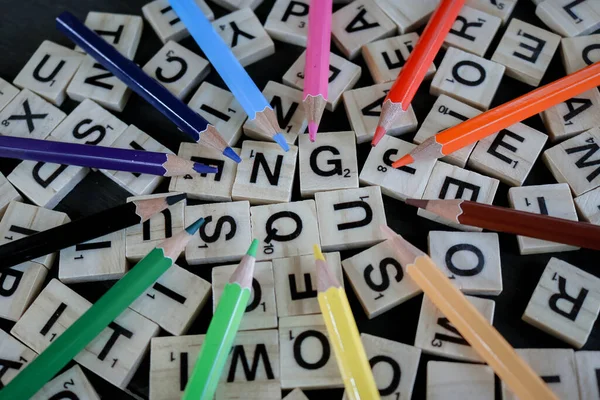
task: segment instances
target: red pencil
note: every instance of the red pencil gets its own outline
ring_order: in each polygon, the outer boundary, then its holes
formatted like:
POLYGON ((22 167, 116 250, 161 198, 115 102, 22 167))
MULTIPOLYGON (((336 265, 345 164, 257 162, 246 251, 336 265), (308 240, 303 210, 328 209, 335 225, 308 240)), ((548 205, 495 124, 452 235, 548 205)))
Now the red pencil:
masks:
POLYGON ((443 0, 433 14, 416 45, 383 103, 382 110, 376 131, 372 141, 372 146, 376 146, 381 139, 392 126, 399 115, 407 110, 415 94, 423 80, 428 70, 454 23, 466 0, 443 0))

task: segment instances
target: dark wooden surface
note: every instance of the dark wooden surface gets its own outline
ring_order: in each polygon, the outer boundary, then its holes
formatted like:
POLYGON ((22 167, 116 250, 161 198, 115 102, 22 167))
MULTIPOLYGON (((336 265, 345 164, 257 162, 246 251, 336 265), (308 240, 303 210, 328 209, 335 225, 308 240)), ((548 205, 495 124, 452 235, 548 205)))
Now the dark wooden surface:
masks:
MULTIPOLYGON (((54 19, 61 11, 68 10, 84 21, 88 11, 98 11, 142 15, 140 10, 147 0, 56 0, 52 1, 32 0, 10 1, 4 0, 0 20, 0 76, 11 82, 44 39, 71 47, 71 43, 55 29, 54 19)), ((500 234, 504 290, 500 296, 492 297, 496 302, 494 325, 514 347, 564 348, 569 345, 523 322, 521 317, 544 268, 551 257, 555 256, 599 277, 597 252, 582 250, 573 252, 520 257, 515 236, 500 234)), ((360 331, 413 345, 420 309, 421 295, 371 320, 367 319, 353 292, 349 289, 348 294, 360 331)), ((73 219, 120 204, 129 194, 98 172, 91 172, 55 209, 66 212, 73 219)), ((138 96, 133 94, 123 112, 115 115, 127 124, 134 124, 174 151, 185 138, 175 126, 138 96)), ((444 230, 443 226, 416 216, 416 211, 402 202, 383 196, 389 225, 423 250, 427 249, 427 235, 430 230, 444 230)), ((275 41, 276 53, 246 68, 259 87, 263 88, 269 80, 280 82, 283 75, 302 52, 303 48, 275 41)), ((144 65, 163 45, 146 21, 141 42, 135 57, 137 64, 144 65)), ((492 105, 497 105, 530 91, 530 87, 505 76, 492 105)), ((341 103, 334 113, 326 112, 321 125, 321 131, 341 131, 351 129, 341 103)), ((148 397, 149 356, 145 360, 129 386, 130 391, 141 397, 148 397)), ((421 123, 436 99, 428 94, 429 84, 425 83, 412 102, 418 119, 421 123)), ((86 283, 69 286, 92 302, 106 291, 111 283, 86 283)), ((101 397, 126 398, 123 392, 91 373, 87 373, 101 397)), ((529 0, 521 0, 512 16, 543 27, 535 15, 533 3, 529 0)), ((525 185, 555 183, 553 177, 539 159, 525 185)), ((412 398, 425 398, 426 362, 435 358, 423 354, 412 398)), ((211 315, 212 305, 209 301, 188 333, 193 334, 205 333, 211 315)), ((565 75, 558 50, 542 83, 547 83, 565 75)), ((308 391, 309 399, 341 399, 342 390, 308 391)), ((600 323, 596 322, 595 327, 584 349, 589 350, 600 350, 600 323)), ((354 61, 363 68, 362 76, 356 87, 370 86, 373 82, 361 57, 354 61)), ((255 12, 264 24, 274 0, 266 0, 255 12)), ((494 204, 507 206, 507 186, 501 183, 494 204)), ((369 143, 358 146, 359 169, 364 162, 370 149, 369 143)), ((209 281, 211 266, 201 266, 189 269, 209 281)), ((0 171, 7 175, 17 163, 9 160, 0 160, 0 171)), ((536 116, 526 121, 528 125, 545 132, 540 118, 536 116)), ((223 83, 213 70, 206 80, 224 88, 223 83)), ((196 52, 201 53, 190 37, 180 43, 196 52)), ((67 100, 61 108, 68 113, 76 106, 76 102, 67 100)), ((502 28, 485 58, 490 58, 503 32, 502 28)), ((293 197, 294 201, 300 199, 298 177, 296 176, 293 197)), ((224 15, 226 11, 209 2, 217 17, 224 15)), ((0 320, 0 327, 8 331, 13 324, 0 320)), ((342 252, 343 259, 359 251, 342 252)), ((57 276, 56 264, 48 278, 57 276)), ((167 183, 158 188, 166 192, 167 183)), ((436 66, 440 62, 442 54, 436 58, 436 66)), ((413 135, 405 135, 404 139, 411 140, 413 135)), ((332 44, 333 51, 339 53, 332 44)))

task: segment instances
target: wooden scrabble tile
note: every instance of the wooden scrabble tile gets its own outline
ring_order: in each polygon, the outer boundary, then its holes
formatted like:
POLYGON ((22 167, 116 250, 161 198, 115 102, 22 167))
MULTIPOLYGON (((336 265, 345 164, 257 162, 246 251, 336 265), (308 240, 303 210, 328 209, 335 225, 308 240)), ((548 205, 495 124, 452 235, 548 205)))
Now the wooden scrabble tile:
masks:
POLYGON ((260 240, 260 245, 256 260, 269 260, 279 258, 312 254, 312 246, 319 241, 319 230, 317 222, 317 214, 314 199, 295 202, 251 207, 252 237, 260 240))
MULTIPOLYGON (((527 348, 525 349, 516 349, 517 354, 527 362, 536 374, 537 373, 548 385, 548 386, 559 399, 579 400, 579 394, 577 378, 577 373, 575 361, 575 352, 571 349, 541 349, 527 348)), ((502 398, 505 400, 517 400, 517 398, 506 385, 502 382, 502 398)))
POLYGON ((41 162, 29 161, 22 161, 7 177, 10 183, 32 202, 41 207, 52 209, 87 175, 89 169, 85 168, 41 162))
POLYGON ((455 48, 449 47, 431 83, 430 94, 437 96, 445 94, 481 110, 485 110, 489 108, 502 79, 505 69, 503 65, 455 48))
POLYGON ((196 318, 211 293, 211 284, 198 276, 174 264, 147 290, 130 305, 131 309, 154 322, 168 332, 174 335, 181 335, 186 333, 192 323, 196 318))
POLYGON ((452 46, 479 56, 484 57, 491 43, 499 29, 502 23, 500 18, 474 8, 467 6, 463 6, 446 38, 444 42, 445 46, 452 46))
POLYGON ((12 321, 17 321, 22 315, 30 304, 38 294, 49 270, 36 262, 29 261, 10 268, 3 269, 0 273, 0 317, 12 321))
POLYGON ((14 97, 19 93, 19 90, 8 82, 1 78, 0 79, 0 111, 11 102, 14 97))
POLYGON ((428 236, 429 254, 431 258, 435 263, 451 280, 456 287, 466 294, 481 295, 499 295, 503 288, 501 266, 499 238, 497 233, 465 232, 430 231, 428 236))
POLYGON ((89 56, 85 56, 78 70, 67 88, 67 93, 70 98, 76 101, 82 101, 89 98, 104 107, 114 111, 122 112, 131 94, 131 91, 126 84, 111 73, 89 56))
POLYGON ((571 74, 592 64, 600 60, 600 53, 596 52, 600 49, 600 34, 586 36, 569 38, 562 38, 560 47, 561 51, 562 61, 567 74, 571 74))
MULTIPOLYGON (((142 34, 143 24, 143 20, 140 16, 110 13, 96 12, 92 11, 87 14, 85 22, 86 26, 94 31, 105 40, 113 46, 122 54, 129 59, 133 59, 137 50, 142 34)), ((78 46, 74 50, 81 52, 85 52, 78 46)))
POLYGON ((394 249, 386 242, 382 242, 364 251, 342 261, 342 265, 347 277, 351 284, 353 289, 369 319, 373 318, 408 300, 421 293, 420 289, 409 276, 405 274, 405 270, 397 259, 394 249))
POLYGON ((562 0, 545 0, 538 4, 536 8, 535 13, 545 25, 562 36, 570 37, 587 35, 596 31, 600 28, 600 5, 597 1, 591 0, 580 0, 576 1, 562 0))
POLYGON ((56 107, 34 93, 27 89, 23 89, 0 113, 0 128, 4 136, 15 136, 36 139, 44 139, 65 119, 66 114, 56 107))
MULTIPOLYGON (((172 177, 169 186, 169 191, 184 192, 191 198, 208 201, 231 201, 232 190, 238 166, 238 164, 223 156, 221 152, 203 145, 192 143, 181 143, 178 154, 180 157, 218 167, 219 171, 214 174, 204 174, 186 175, 179 177, 172 177)), ((234 151, 239 155, 240 149, 234 147, 234 151)))
POLYGON ((310 142, 308 135, 300 135, 298 140, 299 152, 299 166, 300 188, 302 197, 313 197, 316 192, 330 190, 358 188, 358 171, 355 138, 354 132, 350 131, 342 132, 319 133, 318 141, 310 142))
POLYGON ((0 218, 2 218, 8 206, 11 201, 22 201, 22 197, 20 195, 7 179, 5 176, 0 173, 0 218))
POLYGON ((83 371, 78 365, 75 365, 65 372, 57 376, 41 388, 30 400, 71 399, 100 400, 100 397, 95 390, 85 375, 83 371))
POLYGON ((489 14, 500 18, 503 25, 508 21, 517 3, 517 0, 466 0, 466 5, 473 8, 480 10, 489 14))
MULTIPOLYGON (((471 106, 453 98, 442 94, 437 99, 413 139, 413 143, 420 144, 430 137, 442 131, 455 126, 482 113, 481 111, 471 106)), ((458 166, 462 168, 466 166, 467 161, 476 144, 471 144, 441 159, 441 160, 458 166)))
POLYGON ((593 224, 600 225, 600 188, 597 188, 574 199, 575 205, 582 220, 584 220, 593 224))
POLYGON ((559 144, 545 151, 543 155, 543 159, 546 165, 550 170, 557 181, 568 183, 574 195, 579 196, 599 186, 600 186, 600 167, 597 167, 598 163, 596 154, 600 148, 600 128, 593 128, 559 144))
POLYGON ((272 38, 284 42, 299 46, 306 47, 308 31, 308 19, 309 1, 305 0, 277 0, 267 18, 264 28, 272 38))
POLYGON ((430 160, 414 163, 408 166, 395 169, 391 167, 393 162, 411 151, 411 150, 417 146, 405 141, 386 135, 381 140, 377 147, 371 148, 368 156, 359 176, 361 184, 365 185, 380 186, 382 194, 404 201, 408 198, 421 198, 430 175, 436 162, 435 160, 430 160))
MULTIPOLYGON (((499 184, 499 180, 441 162, 437 162, 434 167, 422 197, 424 199, 461 199, 479 202, 486 204, 492 204, 494 198, 499 184)), ((481 231, 481 228, 472 227, 460 224, 437 216, 425 210, 419 209, 417 213, 420 216, 454 228, 469 231, 481 231)))
POLYGON ((191 375, 204 339, 206 335, 187 335, 183 336, 176 336, 156 337, 151 340, 150 361, 149 400, 171 400, 180 399, 191 375))
MULTIPOLYGON (((169 40, 178 41, 190 35, 186 28, 172 8, 168 0, 155 0, 148 3, 142 7, 142 12, 146 20, 154 30, 157 36, 163 43, 167 43, 169 40)), ((193 0, 197 7, 198 6, 210 22, 214 19, 214 14, 204 0, 193 0)))
MULTIPOLYGON (((130 227, 126 229, 126 256, 129 261, 139 261, 153 249, 159 243, 177 233, 185 228, 184 217, 185 202, 178 202, 159 213, 143 223, 130 227)), ((166 197, 175 193, 163 193, 151 195, 128 197, 127 202, 137 200, 166 197)))
POLYGON ((538 87, 557 49, 560 42, 560 36, 515 18, 513 18, 509 24, 502 38, 491 59, 496 62, 506 67, 506 75, 529 85, 538 87))
POLYGON ((333 41, 342 53, 351 60, 361 53, 361 46, 379 39, 392 36, 396 31, 396 25, 376 3, 375 0, 357 0, 334 12, 332 16, 332 27, 331 31, 333 41))
MULTIPOLYGON (((212 23, 213 27, 232 51, 242 66, 246 66, 269 56, 273 54, 275 50, 273 42, 252 10, 247 8, 243 8, 224 16, 216 20, 212 23)), ((215 3, 222 5, 221 3, 235 0, 220 0, 215 3)))
POLYGON ((189 223, 203 217, 205 221, 197 233, 188 244, 185 250, 187 264, 193 265, 211 263, 231 262, 240 260, 246 252, 252 240, 252 231, 250 219, 250 203, 245 201, 228 203, 215 203, 185 207, 185 220, 189 223))
POLYGON ((321 242, 321 246, 324 251, 332 251, 368 247, 386 239, 380 229, 380 225, 387 225, 380 188, 376 186, 316 193, 315 197, 321 242))
POLYGON ((596 87, 592 89, 544 111, 540 114, 550 137, 551 141, 555 142, 570 138, 580 133, 600 125, 600 93, 596 87))
MULTIPOLYGON (((64 213, 15 201, 11 201, 0 223, 0 245, 6 244, 36 233, 47 230, 66 223, 70 222, 70 218, 64 213)), ((54 261, 56 253, 52 253, 34 259, 33 261, 42 265, 49 269, 54 261)))
POLYGON ((494 371, 488 366, 484 365, 464 364, 451 362, 433 361, 427 362, 427 400, 464 400, 493 399, 495 395, 495 390, 494 371))
POLYGON ((575 354, 575 362, 576 362, 579 391, 581 400, 591 400, 600 398, 600 376, 598 372, 600 369, 600 351, 577 351, 575 354))
MULTIPOLYGON (((275 294, 275 286, 272 262, 256 262, 254 273, 252 288, 252 295, 241 323, 239 330, 253 330, 260 329, 277 328, 277 308, 275 294)), ((225 286, 238 265, 234 264, 215 267, 212 269, 213 303, 213 313, 216 308, 225 286)))
POLYGON ((285 400, 309 400, 304 393, 300 389, 296 388, 286 396, 282 399, 285 400))
MULTIPOLYGON (((509 189, 508 196, 511 207, 517 210, 546 215, 569 220, 577 221, 578 217, 568 185, 564 184, 554 184, 518 187, 509 189)), ((578 247, 518 235, 517 237, 520 253, 523 255, 578 250, 578 247)))
MULTIPOLYGON (((358 144, 371 141, 375 132, 381 112, 381 105, 394 82, 390 82, 347 91, 343 95, 344 104, 347 116, 351 126, 356 135, 358 144)), ((418 123, 416 116, 411 105, 387 132, 388 135, 396 136, 416 130, 418 123)))
MULTIPOLYGON (((159 327, 154 323, 128 308, 106 328, 73 359, 78 363, 120 388, 125 388, 141 362, 152 337, 158 335, 159 327)), ((58 336, 62 333, 91 306, 89 302, 56 279, 52 279, 12 329, 10 333, 38 353, 43 351, 58 336)))
POLYGON ((126 239, 125 230, 121 230, 92 240, 69 247, 60 251, 59 262, 59 279, 64 283, 74 283, 107 280, 114 280, 119 279, 127 272, 128 264, 125 257, 126 245, 126 239))
MULTIPOLYGON (((370 362, 373 374, 382 400, 410 399, 411 397, 421 353, 421 350, 406 344, 363 333, 362 332, 361 339, 367 356, 370 362)), ((344 392, 343 400, 348 400, 348 395, 344 392)))
POLYGON ((497 133, 480 140, 473 151, 468 161, 469 168, 495 178, 511 186, 522 186, 541 153, 548 138, 547 135, 522 123, 517 123, 497 133))
POLYGON ((402 34, 416 30, 427 22, 429 18, 438 5, 441 0, 424 0, 416 2, 409 2, 389 0, 375 0, 376 3, 384 12, 396 25, 400 34, 402 34))
POLYGON ((245 140, 242 144, 242 149, 240 154, 242 161, 238 166, 232 190, 232 199, 237 200, 248 200, 252 204, 264 204, 284 202, 290 202, 297 157, 298 147, 291 145, 289 151, 284 151, 277 143, 245 140))
MULTIPOLYGON (((319 314, 321 313, 317 298, 317 286, 316 267, 313 255, 306 255, 273 260, 273 267, 277 305, 277 311, 280 318, 285 317, 310 314, 319 314)), ((340 261, 340 254, 337 252, 333 253, 325 253, 326 260, 331 272, 343 286, 343 276, 340 261)))
MULTIPOLYGON (((334 111, 342 98, 342 94, 353 87, 360 77, 362 72, 361 67, 333 53, 330 53, 330 63, 329 67, 330 73, 328 83, 328 98, 326 106, 326 110, 334 111)), ((304 75, 306 52, 302 54, 282 77, 282 82, 287 85, 302 90, 304 86, 304 75)))
POLYGON ((211 124, 217 129, 225 141, 231 146, 235 145, 241 136, 242 132, 242 126, 247 117, 242 107, 231 93, 207 82, 203 82, 190 101, 189 100, 188 106, 205 118, 211 124))
MULTIPOLYGON (((419 39, 419 35, 415 32, 380 40, 364 45, 362 49, 362 55, 366 63, 374 82, 378 84, 390 81, 395 81, 397 77, 419 39)), ((425 79, 430 79, 437 70, 433 62, 428 69, 425 79)))
MULTIPOLYGON (((483 362, 482 358, 470 345, 428 297, 424 295, 421 307, 420 315, 415 338, 415 346, 421 349, 425 353, 457 360, 479 362, 483 362)), ((488 322, 492 323, 494 314, 495 302, 491 300, 469 296, 465 296, 473 305, 485 318, 488 322)))
MULTIPOLYGON (((262 92, 265 98, 270 104, 275 112, 279 125, 288 144, 294 144, 298 135, 303 134, 306 130, 308 123, 306 119, 302 102, 303 95, 301 91, 278 83, 273 81, 269 81, 262 92)), ((269 137, 262 133, 253 120, 248 119, 243 126, 244 133, 249 137, 258 140, 272 141, 269 137)))
MULTIPOLYGON (((163 177, 154 175, 101 169, 100 171, 109 178, 132 194, 138 196, 152 193, 163 180, 163 177)), ((174 153, 156 140, 134 125, 129 125, 111 145, 111 147, 129 149, 142 150, 172 154, 174 153)))
POLYGON ((62 104, 66 97, 66 89, 73 76, 84 58, 80 53, 46 40, 39 47, 19 73, 13 82, 18 88, 26 88, 39 95, 48 101, 58 106, 62 104))
POLYGON ((584 346, 600 311, 600 279, 579 269, 574 266, 556 258, 552 258, 548 263, 522 317, 523 320, 568 343, 577 348, 584 346))
POLYGON ((214 0, 213 2, 218 5, 230 11, 234 11, 239 10, 246 8, 250 8, 252 10, 256 9, 264 0, 214 0))
POLYGON ((25 369, 30 362, 38 356, 35 352, 24 345, 12 336, 7 333, 3 330, 0 330, 0 358, 2 361, 2 375, 0 378, 0 387, 2 388, 8 384, 19 372, 25 369))
POLYGON ((142 69, 150 76, 159 82, 173 94, 180 99, 184 98, 207 76, 210 71, 210 66, 207 60, 173 41, 169 41, 146 63, 142 69))
POLYGON ((322 315, 318 314, 279 318, 279 331, 281 378, 281 389, 290 389, 295 388, 308 389, 339 388, 343 387, 343 382, 329 341, 326 327, 322 315))

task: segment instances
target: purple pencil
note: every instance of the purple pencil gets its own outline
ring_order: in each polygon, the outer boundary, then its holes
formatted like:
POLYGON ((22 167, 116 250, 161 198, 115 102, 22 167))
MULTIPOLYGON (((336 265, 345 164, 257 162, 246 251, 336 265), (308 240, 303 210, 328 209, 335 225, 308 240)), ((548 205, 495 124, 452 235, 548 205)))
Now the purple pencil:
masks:
POLYGON ((56 163, 61 164, 155 175, 168 177, 173 176, 181 176, 196 173, 205 174, 218 172, 218 168, 190 161, 172 154, 79 144, 6 136, 0 136, 0 157, 56 163))

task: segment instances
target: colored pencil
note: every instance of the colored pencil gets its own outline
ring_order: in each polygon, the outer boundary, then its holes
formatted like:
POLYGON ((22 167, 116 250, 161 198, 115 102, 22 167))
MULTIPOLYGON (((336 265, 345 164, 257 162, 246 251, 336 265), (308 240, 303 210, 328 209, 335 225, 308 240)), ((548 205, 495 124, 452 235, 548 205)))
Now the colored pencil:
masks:
POLYGON ((495 231, 514 234, 596 250, 600 250, 600 226, 584 222, 572 221, 545 215, 527 212, 464 200, 429 200, 407 199, 405 203, 424 209, 442 217, 461 224, 473 226, 495 231))
POLYGON ((187 244, 203 223, 205 219, 201 218, 184 230, 165 240, 151 251, 124 276, 118 281, 95 303, 80 317, 59 336, 0 392, 0 399, 28 399, 33 395, 91 342, 113 321, 127 309, 129 305, 145 292, 159 277, 171 267, 187 244))
POLYGON ((346 393, 349 400, 374 400, 380 397, 364 347, 345 292, 341 285, 330 271, 325 259, 318 245, 314 245, 313 248, 316 266, 318 297, 319 304, 336 358, 338 367, 345 385, 346 393))
POLYGON ((236 269, 231 276, 228 284, 226 284, 209 326, 194 368, 183 395, 182 400, 213 400, 217 386, 250 298, 254 271, 256 251, 259 243, 257 239, 254 239, 245 255, 236 269))
POLYGON ((194 0, 169 0, 170 5, 181 20, 213 66, 242 107, 248 116, 249 120, 253 120, 261 131, 280 145, 286 152, 290 149, 286 141, 272 108, 251 78, 224 41, 214 29, 211 23, 196 4, 194 0))
POLYGON ((516 352, 497 330, 492 326, 451 282, 429 257, 386 226, 381 228, 392 243, 401 265, 406 268, 407 273, 447 318, 463 337, 504 382, 519 399, 530 399, 559 400, 546 384, 516 352))
POLYGON ((68 223, 37 233, 19 239, 0 246, 1 270, 71 246, 76 245, 143 222, 172 205, 186 198, 186 194, 179 194, 160 198, 132 201, 68 223))
POLYGON ((242 161, 232 148, 228 146, 217 130, 198 114, 171 93, 165 87, 149 76, 139 67, 133 61, 129 60, 92 30, 87 27, 69 12, 63 12, 56 19, 56 27, 108 70, 173 122, 180 130, 188 135, 196 142, 215 148, 229 158, 238 163, 242 161))
POLYGON ((372 140, 372 145, 376 146, 381 139, 393 125, 400 115, 408 109, 417 91, 434 59, 437 54, 464 4, 466 0, 442 0, 430 19, 422 34, 385 99, 382 106, 382 110, 376 131, 372 140))
POLYGON ((303 106, 308 123, 309 137, 311 141, 315 142, 318 127, 328 99, 329 62, 330 56, 331 27, 332 19, 332 0, 312 0, 309 7, 308 22, 308 33, 305 68, 304 75, 303 106))
POLYGON ((204 174, 218 172, 218 168, 184 159, 174 154, 108 147, 62 142, 6 136, 0 136, 0 157, 46 162, 94 168, 129 172, 170 177, 197 173, 204 174))
POLYGON ((600 85, 600 63, 595 63, 585 68, 492 109, 429 138, 415 148, 410 153, 391 164, 395 169, 412 163, 418 160, 435 159, 441 158, 475 142, 502 130, 558 104, 600 85))

